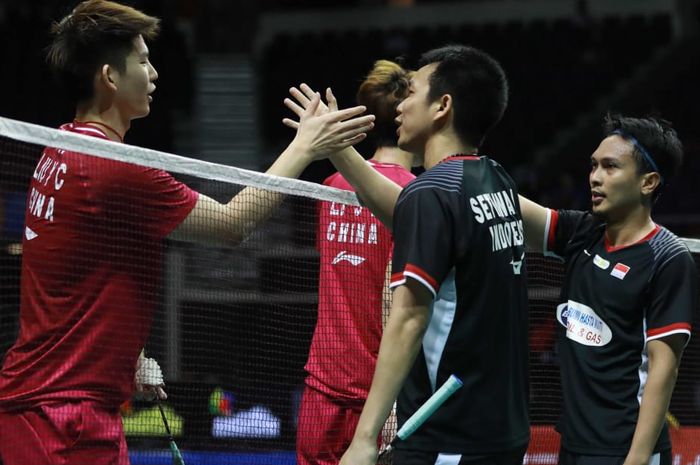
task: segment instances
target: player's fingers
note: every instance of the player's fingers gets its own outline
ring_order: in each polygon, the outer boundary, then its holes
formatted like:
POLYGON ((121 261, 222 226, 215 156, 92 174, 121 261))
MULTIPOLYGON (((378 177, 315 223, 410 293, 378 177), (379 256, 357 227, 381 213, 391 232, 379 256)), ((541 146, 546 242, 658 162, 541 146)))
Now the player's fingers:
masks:
POLYGON ((282 121, 283 124, 288 127, 292 129, 298 129, 299 125, 299 123, 298 122, 288 118, 284 118, 282 121))
POLYGON ((305 108, 309 105, 310 100, 304 93, 297 88, 292 86, 289 90, 290 95, 298 102, 301 107, 305 108))
POLYGON ((312 88, 305 83, 300 84, 300 89, 308 99, 311 99, 313 95, 317 94, 316 93, 312 88))
POLYGON ((375 115, 366 115, 364 116, 357 117, 350 119, 337 123, 337 127, 339 132, 347 131, 366 126, 373 125, 375 119, 375 115))
POLYGON ((167 398, 167 394, 164 390, 162 386, 157 386, 156 388, 156 392, 155 392, 157 396, 160 400, 166 400, 167 398))
MULTIPOLYGON (((349 108, 332 112, 329 112, 326 116, 329 122, 338 122, 347 120, 356 116, 360 115, 366 111, 366 107, 361 105, 359 106, 351 107, 349 108)), ((374 115, 366 115, 362 118, 371 117, 372 120, 374 120, 374 115)))
POLYGON ((374 126, 372 122, 370 124, 362 126, 356 128, 352 128, 344 130, 338 133, 338 135, 342 140, 346 140, 351 139, 361 134, 365 134, 373 129, 374 126))
POLYGON ((304 111, 304 107, 301 106, 289 98, 285 98, 284 101, 285 106, 298 116, 302 116, 301 115, 304 111))
POLYGON ((338 109, 338 103, 330 87, 329 86, 326 90, 326 101, 330 111, 337 111, 338 109))
POLYGON ((314 94, 305 109, 305 111, 303 115, 301 115, 301 118, 304 118, 309 117, 315 114, 318 108, 320 101, 320 97, 318 94, 314 94))

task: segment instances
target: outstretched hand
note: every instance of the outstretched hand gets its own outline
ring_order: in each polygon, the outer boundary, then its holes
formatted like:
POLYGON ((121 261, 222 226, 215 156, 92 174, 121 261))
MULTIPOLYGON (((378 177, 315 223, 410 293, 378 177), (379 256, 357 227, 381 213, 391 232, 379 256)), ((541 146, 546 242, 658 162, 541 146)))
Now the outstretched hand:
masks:
MULTIPOLYGON (((288 92, 295 99, 285 98, 284 103, 290 110, 300 117, 309 106, 314 95, 319 95, 314 91, 307 84, 303 83, 298 87, 291 87, 288 92)), ((338 110, 338 106, 337 101, 330 88, 327 88, 325 93, 327 104, 320 100, 315 112, 315 116, 338 110)), ((283 124, 293 129, 298 129, 299 122, 289 118, 283 118, 283 124)))
POLYGON ((285 105, 293 111, 299 118, 298 122, 287 118, 283 119, 284 124, 297 130, 294 142, 301 147, 314 159, 323 158, 359 142, 366 137, 366 133, 374 127, 374 115, 359 116, 367 110, 363 105, 341 110, 337 110, 337 102, 329 88, 326 93, 328 105, 321 102, 320 95, 303 83, 300 90, 295 88, 290 89, 291 95, 296 99, 298 104, 289 99, 285 99, 285 105))

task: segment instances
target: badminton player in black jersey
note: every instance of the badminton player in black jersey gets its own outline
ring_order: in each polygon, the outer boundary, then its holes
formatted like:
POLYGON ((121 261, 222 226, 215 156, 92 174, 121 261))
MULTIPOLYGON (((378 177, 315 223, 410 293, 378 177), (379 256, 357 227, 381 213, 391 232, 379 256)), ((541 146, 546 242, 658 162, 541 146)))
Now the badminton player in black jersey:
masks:
MULTIPOLYGON (((603 140, 591 157, 590 182, 592 211, 552 211, 520 196, 526 243, 531 248, 566 260, 564 287, 556 313, 559 324, 559 345, 564 406, 558 427, 563 439, 559 461, 561 465, 671 465, 671 448, 665 418, 683 349, 690 338, 692 313, 697 306, 697 274, 691 254, 678 238, 651 219, 652 207, 661 190, 680 166, 683 151, 678 136, 668 123, 656 119, 613 116, 605 119, 603 140)), ((400 187, 365 169, 354 152, 347 150, 330 158, 384 222, 391 222, 400 187)))
MULTIPOLYGON (((504 72, 494 59, 478 49, 454 45, 426 52, 409 86, 409 95, 398 107, 398 146, 421 157, 426 171, 403 189, 393 212, 394 249, 391 285, 394 293, 390 316, 382 339, 372 384, 351 444, 341 461, 341 465, 369 465, 377 462, 377 436, 396 397, 399 426, 452 374, 456 374, 465 384, 408 439, 398 444, 392 462, 397 465, 462 464, 486 463, 508 465, 521 465, 528 441, 527 312, 523 233, 516 187, 504 169, 494 161, 477 153, 488 131, 499 121, 507 105, 508 85, 504 72)), ((359 181, 360 197, 368 199, 374 194, 394 196, 391 188, 364 195, 371 173, 365 173, 359 181)), ((345 171, 353 181, 358 181, 351 169, 345 171)), ((292 92, 303 105, 305 96, 292 92)), ((302 108, 287 104, 299 114, 302 108)), ((313 94, 307 88, 306 99, 313 94)))
POLYGON ((692 313, 697 306, 697 272, 691 255, 684 243, 669 231, 651 220, 652 207, 661 190, 678 168, 683 156, 682 146, 675 132, 667 122, 651 118, 608 116, 604 124, 604 138, 591 157, 590 185, 592 206, 590 212, 546 209, 524 198, 520 198, 528 246, 566 261, 566 272, 560 302, 556 310, 559 330, 558 342, 563 394, 563 408, 558 427, 562 440, 559 463, 563 465, 671 465, 671 449, 665 416, 675 383, 682 352, 690 337, 692 313))

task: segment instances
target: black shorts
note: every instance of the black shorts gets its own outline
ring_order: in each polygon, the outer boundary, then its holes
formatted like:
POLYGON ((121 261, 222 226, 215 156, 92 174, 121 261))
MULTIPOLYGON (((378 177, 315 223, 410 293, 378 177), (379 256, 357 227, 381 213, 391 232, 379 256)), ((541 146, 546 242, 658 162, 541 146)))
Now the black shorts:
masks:
POLYGON ((451 454, 435 452, 430 452, 410 450, 395 450, 393 453, 393 465, 522 465, 527 446, 524 446, 520 448, 495 454, 482 455, 462 454, 451 454))
MULTIPOLYGON (((559 453, 559 458, 558 465, 622 465, 625 460, 626 456, 604 456, 586 455, 575 453, 568 451, 562 447, 559 453)), ((652 455, 649 465, 672 465, 672 453, 670 449, 652 455)))

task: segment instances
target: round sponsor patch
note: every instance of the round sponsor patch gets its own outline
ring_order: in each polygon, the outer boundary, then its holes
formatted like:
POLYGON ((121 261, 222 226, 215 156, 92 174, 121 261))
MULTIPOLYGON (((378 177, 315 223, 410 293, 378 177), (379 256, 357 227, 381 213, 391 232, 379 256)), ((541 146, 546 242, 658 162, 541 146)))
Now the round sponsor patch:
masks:
POLYGON ((567 338, 584 345, 589 346, 603 346, 609 343, 612 338, 612 332, 608 326, 596 313, 593 309, 583 304, 571 300, 557 306, 557 319, 567 330, 566 334, 567 338))

